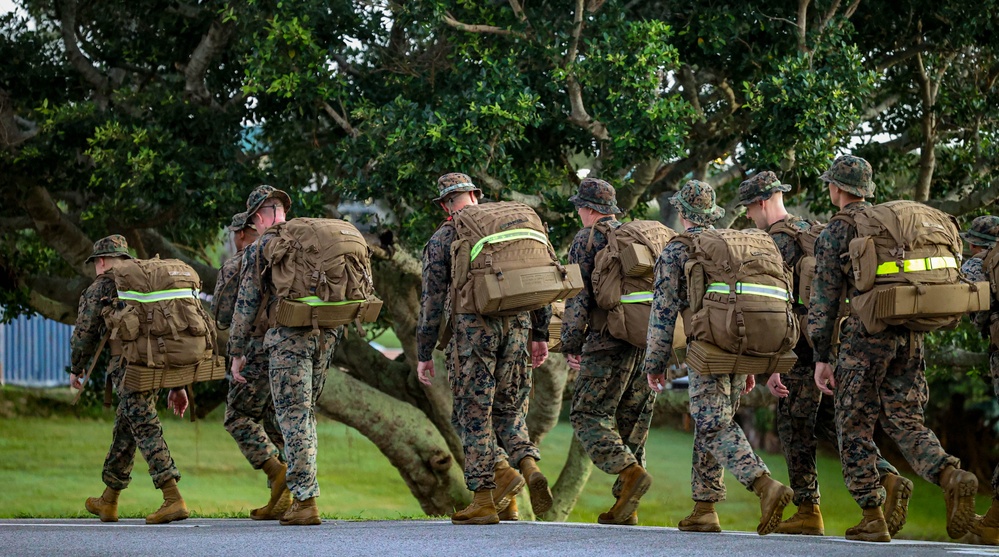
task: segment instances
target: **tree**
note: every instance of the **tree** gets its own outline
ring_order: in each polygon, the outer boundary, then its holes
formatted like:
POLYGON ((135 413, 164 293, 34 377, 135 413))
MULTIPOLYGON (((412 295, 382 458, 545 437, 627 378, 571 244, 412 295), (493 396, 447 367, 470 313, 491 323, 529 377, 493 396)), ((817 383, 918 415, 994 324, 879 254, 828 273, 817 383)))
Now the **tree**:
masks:
MULTIPOLYGON (((207 287, 215 283, 208 250, 253 185, 266 181, 293 193, 295 215, 335 215, 341 201, 379 201, 391 218, 375 224, 376 287, 386 303, 381 326, 392 326, 403 343, 405 358, 390 362, 357 338, 346 341, 322 404, 324 413, 360 429, 393 461, 428 514, 444 514, 463 497, 460 446, 449 423, 450 397, 442 380, 426 391, 415 380, 415 321, 418 313, 420 248, 442 215, 431 203, 438 174, 461 170, 473 176, 489 198, 525 200, 549 222, 554 243, 563 247, 577 227, 568 199, 581 165, 618 186, 620 206, 637 215, 693 177, 715 184, 732 220, 737 182, 756 170, 776 169, 803 202, 829 209, 817 178, 839 151, 850 149, 873 161, 880 196, 924 199, 961 216, 979 211, 999 198, 995 177, 997 100, 993 2, 812 1, 787 3, 607 2, 600 0, 470 3, 439 0, 408 2, 332 2, 131 0, 22 0, 28 19, 9 14, 0 21, 0 170, 9 202, 0 207, 0 297, 7 316, 28 310, 71 323, 79 293, 93 276, 84 262, 93 240, 114 231, 125 235, 140 256, 178 256, 195 263, 207 287)), ((590 468, 576 450, 556 488, 556 518, 566 516, 590 468)), ((534 406, 548 412, 559 402, 566 369, 561 361, 550 364, 548 398, 536 398, 534 406)))

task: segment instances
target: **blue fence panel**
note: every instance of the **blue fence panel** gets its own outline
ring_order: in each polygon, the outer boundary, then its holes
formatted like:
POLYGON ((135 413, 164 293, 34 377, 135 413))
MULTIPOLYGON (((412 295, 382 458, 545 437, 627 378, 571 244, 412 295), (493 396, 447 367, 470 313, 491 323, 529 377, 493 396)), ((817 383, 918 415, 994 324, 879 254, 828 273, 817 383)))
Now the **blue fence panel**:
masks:
POLYGON ((37 387, 68 385, 70 376, 64 371, 70 362, 70 338, 74 327, 37 316, 30 318, 22 316, 8 324, 0 325, 0 357, 3 381, 8 384, 37 387))

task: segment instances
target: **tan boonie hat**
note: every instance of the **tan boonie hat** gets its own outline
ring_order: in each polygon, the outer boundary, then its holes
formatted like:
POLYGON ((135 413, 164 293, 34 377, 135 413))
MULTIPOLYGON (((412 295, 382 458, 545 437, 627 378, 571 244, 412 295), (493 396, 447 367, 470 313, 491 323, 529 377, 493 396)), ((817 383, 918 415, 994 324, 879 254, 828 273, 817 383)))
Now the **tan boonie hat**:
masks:
POLYGON ((99 257, 124 257, 130 259, 134 258, 129 253, 126 239, 122 235, 114 234, 99 240, 94 243, 92 254, 84 262, 89 263, 99 257))
POLYGON ((247 209, 246 213, 248 219, 255 214, 267 199, 275 198, 279 200, 284 207, 286 213, 290 212, 291 204, 291 199, 287 193, 272 186, 266 185, 262 185, 255 188, 248 197, 246 205, 247 209))
POLYGON ((253 228, 253 224, 248 222, 249 216, 247 212, 241 212, 233 215, 231 223, 228 227, 229 230, 235 232, 248 228, 253 228))
POLYGON ((780 182, 775 173, 771 171, 765 171, 757 174, 741 183, 738 190, 740 205, 746 206, 759 201, 763 201, 768 199, 776 192, 785 192, 790 191, 791 186, 780 182))
POLYGON ((590 208, 602 214, 618 214, 622 212, 616 203, 616 190, 606 181, 594 178, 586 178, 580 184, 577 193, 569 198, 569 201, 573 203, 576 207, 585 207, 590 208))
POLYGON ((444 198, 453 193, 470 191, 477 192, 480 197, 482 192, 472 181, 468 175, 461 173, 449 173, 443 175, 437 180, 438 190, 438 197, 434 199, 434 203, 438 203, 444 200, 444 198))
POLYGON ((873 171, 869 162, 862 158, 850 155, 844 155, 836 158, 830 168, 820 176, 821 180, 827 183, 831 183, 843 190, 858 197, 866 198, 874 195, 875 185, 872 180, 873 171))
POLYGON ((726 210, 716 204, 716 195, 712 187, 707 183, 695 180, 690 180, 675 194, 670 199, 670 203, 678 210, 682 217, 699 226, 709 226, 724 216, 726 210))

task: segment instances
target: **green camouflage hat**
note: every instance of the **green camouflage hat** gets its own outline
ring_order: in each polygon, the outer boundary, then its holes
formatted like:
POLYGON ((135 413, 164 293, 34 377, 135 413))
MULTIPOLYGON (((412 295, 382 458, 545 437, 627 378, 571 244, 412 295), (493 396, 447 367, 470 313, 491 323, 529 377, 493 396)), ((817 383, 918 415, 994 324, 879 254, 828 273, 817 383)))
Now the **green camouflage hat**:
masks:
POLYGON ((244 229, 253 227, 252 223, 248 223, 249 217, 248 212, 241 212, 233 215, 231 224, 227 227, 230 231, 237 232, 244 229))
POLYGON ((84 262, 89 263, 99 257, 124 257, 130 259, 134 258, 128 253, 128 245, 126 240, 122 235, 114 234, 99 240, 94 243, 92 254, 84 262))
POLYGON ((865 159, 850 155, 844 155, 836 158, 830 168, 819 177, 826 183, 831 183, 849 193, 863 198, 872 197, 874 193, 875 185, 872 180, 872 167, 865 159))
POLYGON ((603 214, 617 214, 622 212, 616 204, 616 193, 614 187, 607 182, 596 178, 586 178, 580 184, 577 193, 569 198, 569 201, 573 203, 576 207, 587 207, 603 214))
POLYGON ((992 247, 999 241, 999 217, 995 216, 988 215, 974 218, 968 231, 960 234, 962 238, 970 244, 975 246, 992 247))
POLYGON ((786 192, 791 190, 791 186, 780 182, 774 172, 770 171, 765 171, 759 173, 748 179, 740 184, 738 192, 740 204, 744 206, 757 202, 767 200, 776 192, 786 192))
POLYGON ((433 200, 436 203, 443 201, 447 196, 453 193, 470 191, 477 192, 480 197, 482 192, 472 181, 468 175, 461 173, 449 173, 441 176, 437 181, 439 196, 433 200))
POLYGON ((248 197, 246 205, 247 209, 246 213, 248 219, 255 214, 267 199, 275 198, 279 200, 284 207, 286 213, 290 212, 291 204, 291 199, 287 193, 272 186, 266 185, 262 185, 255 188, 248 197))
POLYGON ((724 216, 726 210, 716 204, 716 195, 712 187, 707 183, 695 180, 690 180, 675 194, 670 198, 670 202, 679 212, 682 217, 699 226, 709 226, 724 216))

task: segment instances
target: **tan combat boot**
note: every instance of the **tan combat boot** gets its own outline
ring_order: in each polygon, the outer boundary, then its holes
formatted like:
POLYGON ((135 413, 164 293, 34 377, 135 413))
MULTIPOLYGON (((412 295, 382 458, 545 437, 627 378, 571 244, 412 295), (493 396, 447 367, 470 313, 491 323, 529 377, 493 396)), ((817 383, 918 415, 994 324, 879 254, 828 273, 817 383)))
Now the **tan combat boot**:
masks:
POLYGON ((847 529, 844 537, 849 540, 872 542, 890 542, 891 540, 886 521, 881 507, 873 507, 863 509, 863 517, 857 525, 847 529))
POLYGON ((775 531, 780 523, 784 509, 791 500, 793 492, 790 488, 771 478, 770 473, 764 473, 755 480, 752 486, 752 490, 760 498, 761 508, 761 519, 757 529, 758 535, 766 535, 775 531))
POLYGON ((720 521, 715 509, 714 502, 709 502, 695 501, 695 505, 693 510, 690 515, 681 520, 678 525, 679 531, 692 532, 721 532, 720 521))
POLYGON ((164 501, 160 508, 155 512, 146 517, 146 524, 162 524, 187 519, 189 516, 189 512, 177 486, 176 479, 170 478, 160 489, 163 495, 164 501))
POLYGON ((280 520, 280 525, 320 525, 322 522, 318 509, 315 496, 304 500, 295 499, 280 520))
POLYGON ((913 487, 912 481, 899 475, 889 473, 881 478, 881 485, 886 489, 886 497, 884 507, 884 513, 890 536, 894 537, 902 528, 906 522, 908 506, 913 487))
POLYGON ((956 539, 964 535, 968 530, 975 516, 974 507, 978 483, 976 476, 971 473, 949 465, 940 474, 940 486, 944 491, 947 514, 947 532, 950 537, 956 539))
POLYGON ((553 501, 547 478, 542 474, 533 457, 527 456, 522 459, 519 463, 520 470, 527 482, 530 494, 532 508, 535 514, 540 514, 546 512, 551 508, 553 501))
POLYGON ((498 517, 500 521, 519 521, 519 514, 515 497, 509 498, 509 502, 503 510, 498 512, 498 517))
MULTIPOLYGON (((506 459, 497 461, 495 468, 495 479, 496 487, 493 494, 495 506, 498 512, 501 513, 507 508, 526 484, 526 481, 522 475, 510 466, 506 459)), ((516 514, 516 507, 513 512, 516 514)))
POLYGON ((120 492, 121 491, 106 487, 102 495, 96 498, 87 498, 85 505, 86 509, 91 513, 98 516, 102 522, 118 522, 118 512, 117 505, 120 492))
POLYGON ((603 524, 630 525, 637 525, 638 523, 637 510, 619 522, 612 512, 608 511, 600 514, 598 517, 598 523, 603 524))
POLYGON ((969 529, 969 532, 979 537, 982 544, 989 545, 999 545, 999 500, 993 499, 992 504, 986 514, 980 517, 975 517, 969 529))
POLYGON ((492 496, 494 490, 488 489, 480 489, 474 492, 472 502, 464 509, 455 513, 451 518, 453 524, 460 525, 477 525, 496 524, 500 522, 492 496))
POLYGON ((286 483, 286 476, 287 466, 276 457, 272 457, 263 464, 262 468, 268 478, 270 486, 270 498, 267 504, 263 507, 251 510, 250 517, 255 520, 279 520, 291 506, 292 498, 286 483))
POLYGON ((788 519, 781 522, 776 529, 776 533, 800 535, 807 535, 824 536, 824 524, 819 505, 810 501, 804 501, 799 505, 795 514, 788 519))
POLYGON ((620 494, 616 502, 608 512, 600 516, 609 515, 609 521, 601 523, 620 524, 626 524, 630 517, 637 512, 640 499, 648 490, 652 481, 651 475, 639 464, 634 463, 620 473, 620 494))

